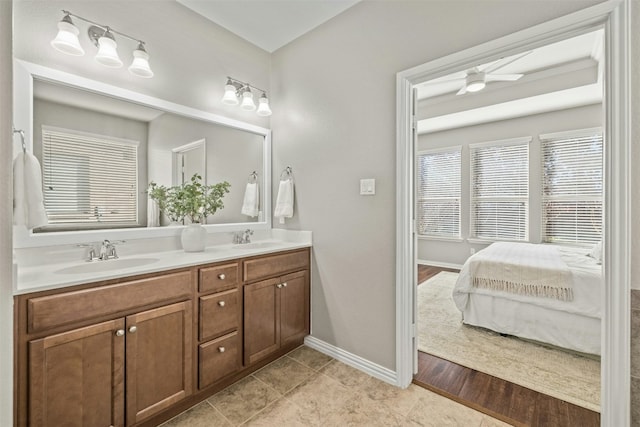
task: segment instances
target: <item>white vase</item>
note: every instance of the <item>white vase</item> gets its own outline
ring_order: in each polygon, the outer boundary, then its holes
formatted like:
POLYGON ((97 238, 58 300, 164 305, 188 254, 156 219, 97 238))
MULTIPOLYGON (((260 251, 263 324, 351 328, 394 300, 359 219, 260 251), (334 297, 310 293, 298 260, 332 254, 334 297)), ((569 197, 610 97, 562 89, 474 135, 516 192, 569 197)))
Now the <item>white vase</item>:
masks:
POLYGON ((181 236, 181 240, 182 246, 185 252, 203 252, 206 244, 207 231, 201 224, 197 223, 187 225, 183 230, 181 236))

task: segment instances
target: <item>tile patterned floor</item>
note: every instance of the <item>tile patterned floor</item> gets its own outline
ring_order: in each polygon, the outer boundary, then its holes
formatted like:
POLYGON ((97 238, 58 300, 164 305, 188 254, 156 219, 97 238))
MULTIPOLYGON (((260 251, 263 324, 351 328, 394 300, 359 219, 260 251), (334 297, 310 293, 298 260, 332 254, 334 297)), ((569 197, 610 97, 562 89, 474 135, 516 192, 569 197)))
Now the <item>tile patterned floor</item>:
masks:
POLYGON ((299 427, 316 426, 425 426, 503 427, 507 424, 414 385, 404 390, 389 385, 312 349, 302 346, 165 423, 162 427, 273 426, 299 427))

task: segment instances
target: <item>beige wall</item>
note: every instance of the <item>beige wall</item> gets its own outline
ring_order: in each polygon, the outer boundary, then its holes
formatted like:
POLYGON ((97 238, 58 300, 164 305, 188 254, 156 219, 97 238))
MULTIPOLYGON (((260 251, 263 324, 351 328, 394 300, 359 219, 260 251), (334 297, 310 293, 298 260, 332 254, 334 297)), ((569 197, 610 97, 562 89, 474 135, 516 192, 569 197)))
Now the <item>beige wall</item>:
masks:
POLYGON ((312 274, 312 332, 315 337, 395 371, 395 173, 395 101, 395 77, 397 72, 587 7, 599 1, 524 1, 365 1, 275 52, 272 58, 272 127, 274 139, 273 168, 277 172, 287 165, 292 165, 296 181, 296 217, 284 227, 312 230, 314 234, 314 266, 312 274), (376 196, 358 195, 360 178, 376 178, 376 196))
POLYGON ((13 356, 12 347, 8 344, 13 342, 12 258, 12 185, 11 170, 12 148, 11 140, 12 136, 12 61, 11 57, 12 47, 12 2, 0 1, 0 326, 0 342, 4 343, 0 348, 0 426, 12 426, 13 400, 13 356))

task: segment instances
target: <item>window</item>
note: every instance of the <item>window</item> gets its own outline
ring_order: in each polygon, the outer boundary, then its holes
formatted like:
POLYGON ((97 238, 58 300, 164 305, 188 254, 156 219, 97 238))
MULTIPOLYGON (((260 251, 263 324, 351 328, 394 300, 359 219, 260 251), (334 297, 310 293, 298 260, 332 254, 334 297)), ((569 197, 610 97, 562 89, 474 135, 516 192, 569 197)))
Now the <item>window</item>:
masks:
POLYGON ((603 140, 600 128, 552 134, 540 135, 542 150, 542 225, 543 241, 555 243, 595 243, 601 239, 602 226, 603 162, 603 140))
POLYGON ((76 131, 43 126, 42 130, 44 205, 51 225, 60 225, 89 226, 99 223, 107 223, 120 226, 137 224, 137 146, 137 142, 119 139, 105 136, 82 133, 76 131))
POLYGON ((528 240, 528 183, 529 143, 531 138, 527 137, 487 143, 470 145, 471 165, 471 237, 490 240, 528 240))
POLYGON ((461 187, 460 183, 461 165, 461 147, 456 147, 443 150, 419 153, 418 158, 417 230, 419 235, 438 237, 460 237, 460 199, 461 187))

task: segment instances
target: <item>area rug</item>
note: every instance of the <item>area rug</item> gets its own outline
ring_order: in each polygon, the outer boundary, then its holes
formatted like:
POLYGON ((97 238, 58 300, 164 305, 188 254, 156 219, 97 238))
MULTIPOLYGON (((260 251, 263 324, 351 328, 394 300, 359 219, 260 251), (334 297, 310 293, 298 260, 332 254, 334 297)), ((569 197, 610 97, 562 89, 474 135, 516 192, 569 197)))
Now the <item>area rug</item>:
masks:
POLYGON ((419 350, 481 372, 506 380, 531 389, 595 411, 600 411, 600 362, 597 357, 579 354, 509 336, 504 337, 490 330, 463 324, 461 312, 457 309, 452 298, 452 292, 458 273, 441 272, 418 286, 418 318, 419 350))

